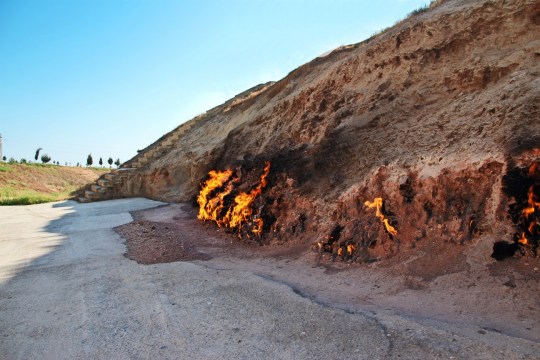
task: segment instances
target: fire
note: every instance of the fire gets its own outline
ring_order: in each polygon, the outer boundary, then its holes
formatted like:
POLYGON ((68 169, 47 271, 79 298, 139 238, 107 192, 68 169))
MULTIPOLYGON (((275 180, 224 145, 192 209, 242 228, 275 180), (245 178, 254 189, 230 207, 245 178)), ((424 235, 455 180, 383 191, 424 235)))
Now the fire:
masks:
POLYGON ((528 193, 528 201, 527 203, 528 207, 526 207, 523 211, 523 215, 528 219, 530 215, 534 214, 536 210, 536 208, 540 207, 540 202, 538 202, 534 201, 534 186, 530 186, 528 193))
POLYGON ((527 245, 528 244, 528 240, 525 234, 525 232, 522 232, 522 234, 520 238, 519 237, 518 242, 524 245, 527 245))
POLYGON ((213 170, 209 172, 209 179, 204 183, 197 199, 197 201, 200 207, 198 217, 201 220, 210 220, 215 222, 219 227, 224 226, 233 229, 240 230, 247 222, 251 223, 251 232, 259 236, 261 235, 264 223, 260 213, 253 215, 253 204, 256 198, 260 196, 267 183, 266 179, 270 170, 270 162, 266 162, 264 171, 260 178, 260 183, 248 193, 241 192, 236 195, 233 202, 227 201, 227 197, 230 197, 234 190, 234 184, 240 180, 236 177, 233 177, 233 170, 217 171, 213 170))
POLYGON ((397 230, 391 225, 390 225, 389 221, 384 215, 382 212, 383 200, 382 198, 378 197, 379 198, 375 198, 373 202, 367 201, 364 203, 368 208, 373 209, 371 208, 376 208, 376 215, 381 221, 385 226, 387 232, 392 235, 395 236, 397 235, 397 230))
POLYGON ((524 177, 529 181, 529 185, 527 193, 526 202, 523 201, 518 224, 517 225, 518 231, 515 236, 516 241, 518 244, 531 246, 536 249, 540 240, 540 201, 538 201, 540 194, 534 192, 539 190, 540 182, 540 171, 538 162, 533 162, 528 171, 524 172, 524 177))
MULTIPOLYGON (((206 181, 204 185, 197 198, 197 201, 199 205, 199 211, 198 218, 201 220, 215 220, 214 213, 216 212, 216 208, 222 205, 220 201, 215 199, 219 197, 215 197, 209 200, 208 197, 213 191, 222 187, 224 183, 228 181, 232 174, 232 170, 219 171, 215 171, 213 170, 209 172, 210 178, 206 181)), ((222 200, 226 195, 221 196, 221 202, 222 200)))
MULTIPOLYGON (((266 179, 270 170, 270 163, 266 161, 264 172, 261 176, 261 181, 258 186, 248 193, 241 193, 236 196, 234 200, 235 201, 235 205, 229 209, 223 220, 231 228, 241 227, 243 222, 250 220, 253 211, 251 206, 253 202, 262 192, 262 189, 267 185, 266 179)), ((257 231, 262 231, 262 227, 263 221, 259 217, 256 222, 257 224, 257 231)))
POLYGON ((538 167, 536 162, 535 162, 530 166, 529 171, 529 177, 534 177, 535 173, 537 169, 537 167, 538 167))
MULTIPOLYGON (((537 213, 540 209, 540 202, 536 201, 535 202, 534 185, 531 185, 528 191, 527 201, 527 205, 522 211, 522 215, 525 221, 525 225, 528 235, 525 231, 522 231, 521 237, 518 239, 518 243, 525 245, 529 244, 528 234, 531 237, 537 233, 536 229, 537 225, 536 221, 532 220, 531 217, 537 213), (531 221, 530 222, 527 227, 527 221, 531 221)), ((534 175, 536 167, 536 163, 533 163, 529 170, 529 176, 534 175)))

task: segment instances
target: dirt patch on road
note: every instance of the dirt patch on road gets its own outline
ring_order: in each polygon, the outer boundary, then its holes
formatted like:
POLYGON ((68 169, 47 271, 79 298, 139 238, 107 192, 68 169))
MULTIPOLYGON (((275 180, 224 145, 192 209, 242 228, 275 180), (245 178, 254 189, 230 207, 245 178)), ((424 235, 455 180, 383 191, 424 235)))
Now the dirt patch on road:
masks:
POLYGON ((232 256, 240 259, 261 257, 280 258, 298 258, 306 249, 305 244, 291 243, 284 247, 279 243, 273 243, 262 246, 257 243, 244 240, 239 240, 237 236, 227 230, 217 228, 211 223, 203 223, 197 220, 195 209, 185 204, 172 204, 168 206, 133 212, 134 221, 115 229, 126 241, 126 257, 143 264, 163 263, 176 261, 207 260, 217 257, 232 256))
POLYGON ((156 222, 146 221, 136 221, 129 224, 121 226, 117 230, 123 237, 127 239, 126 244, 127 248, 126 257, 143 264, 147 264, 164 263, 177 261, 206 260, 212 258, 196 250, 195 239, 192 232, 178 224, 164 224, 156 222))

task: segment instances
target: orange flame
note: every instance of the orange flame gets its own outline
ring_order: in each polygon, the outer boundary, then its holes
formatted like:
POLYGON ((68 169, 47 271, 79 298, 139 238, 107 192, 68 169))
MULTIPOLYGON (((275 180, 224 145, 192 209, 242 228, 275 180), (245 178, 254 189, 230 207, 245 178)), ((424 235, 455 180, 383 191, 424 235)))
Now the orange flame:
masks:
MULTIPOLYGON (((199 211, 198 218, 201 220, 212 220, 217 219, 213 216, 216 212, 216 208, 222 205, 222 200, 226 195, 221 196, 221 198, 218 196, 211 199, 208 199, 209 194, 223 186, 224 183, 228 181, 232 174, 232 170, 218 171, 211 170, 209 173, 210 178, 206 181, 197 198, 197 201, 199 205, 199 211)), ((222 192, 218 195, 224 194, 222 192)))
POLYGON ((355 250, 355 246, 353 244, 349 244, 348 246, 347 244, 347 251, 348 255, 352 255, 352 254, 354 251, 355 250))
MULTIPOLYGON (((538 228, 539 224, 538 222, 540 211, 540 201, 536 201, 538 197, 534 192, 535 188, 534 184, 529 187, 527 197, 527 202, 522 212, 521 235, 517 241, 520 244, 526 245, 535 243, 535 238, 539 235, 538 228)), ((537 183, 539 174, 540 176, 538 162, 533 162, 528 170, 528 177, 534 179, 535 183, 537 183)))
POLYGON ((528 240, 524 232, 523 231, 521 238, 517 241, 520 243, 524 245, 527 245, 528 244, 528 240))
MULTIPOLYGON (((241 227, 243 222, 251 219, 252 214, 252 210, 251 206, 253 202, 262 192, 262 189, 267 185, 266 179, 270 170, 270 162, 266 162, 264 172, 261 176, 261 181, 258 186, 248 193, 241 193, 236 196, 234 200, 235 201, 235 205, 229 209, 223 220, 231 228, 241 227)), ((257 219, 256 231, 262 231, 262 227, 263 223, 262 219, 257 219)))
POLYGON ((530 166, 529 171, 529 177, 533 177, 534 176, 537 169, 537 164, 536 162, 532 162, 534 163, 530 166))
POLYGON ((376 207, 376 216, 382 221, 385 226, 387 232, 392 235, 395 236, 397 235, 397 231, 391 224, 390 226, 389 220, 385 217, 383 213, 382 214, 383 199, 379 197, 380 198, 375 198, 373 202, 367 201, 363 204, 366 206, 371 209, 376 207))
POLYGON ((528 203, 529 207, 523 209, 523 215, 527 218, 531 215, 535 213, 535 207, 540 207, 540 202, 538 202, 534 201, 534 194, 533 187, 532 185, 529 189, 528 194, 528 203))
POLYGON ((260 176, 261 181, 256 187, 248 193, 240 192, 234 199, 234 204, 228 208, 224 215, 222 215, 226 206, 224 198, 231 194, 234 189, 234 183, 238 181, 237 177, 231 180, 233 170, 217 171, 213 170, 209 172, 209 178, 204 184, 197 198, 197 201, 200 207, 198 217, 201 220, 212 220, 219 226, 225 226, 235 230, 241 228, 244 223, 250 221, 253 223, 252 232, 257 235, 261 235, 264 223, 259 214, 253 215, 252 205, 255 199, 261 195, 263 189, 267 184, 266 178, 270 170, 270 163, 266 162, 264 173, 260 176))
POLYGON ((264 224, 264 222, 261 218, 257 218, 252 221, 255 223, 253 230, 252 228, 252 232, 257 235, 259 235, 262 233, 262 229, 264 224))
POLYGON ((532 234, 533 234, 534 230, 537 225, 538 224, 534 221, 532 221, 529 226, 528 229, 529 233, 532 234))
MULTIPOLYGON (((529 220, 529 217, 534 214, 540 206, 540 202, 535 201, 534 196, 534 186, 530 186, 528 193, 528 198, 527 205, 529 206, 523 209, 522 213, 525 219, 529 220)), ((534 235, 533 233, 537 225, 536 221, 531 221, 527 229, 529 234, 534 235)), ((518 241, 518 242, 524 245, 528 245, 528 239, 524 231, 518 241)), ((534 175, 536 167, 536 163, 533 163, 529 170, 529 175, 534 175)))

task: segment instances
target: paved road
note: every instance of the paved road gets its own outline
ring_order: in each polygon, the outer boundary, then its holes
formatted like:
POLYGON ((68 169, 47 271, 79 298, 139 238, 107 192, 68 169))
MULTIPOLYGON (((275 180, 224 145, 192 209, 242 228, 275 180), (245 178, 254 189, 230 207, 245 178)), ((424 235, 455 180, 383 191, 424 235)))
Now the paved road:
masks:
POLYGON ((141 199, 123 199, 89 204, 80 204, 70 201, 60 203, 0 208, 0 359, 312 359, 461 358, 492 359, 533 358, 539 354, 538 344, 497 334, 482 334, 482 342, 436 325, 430 326, 395 316, 348 312, 306 299, 289 287, 248 271, 211 268, 202 263, 180 262, 156 265, 140 265, 124 257, 124 244, 111 228, 132 221, 129 211, 158 206, 162 203, 141 199))

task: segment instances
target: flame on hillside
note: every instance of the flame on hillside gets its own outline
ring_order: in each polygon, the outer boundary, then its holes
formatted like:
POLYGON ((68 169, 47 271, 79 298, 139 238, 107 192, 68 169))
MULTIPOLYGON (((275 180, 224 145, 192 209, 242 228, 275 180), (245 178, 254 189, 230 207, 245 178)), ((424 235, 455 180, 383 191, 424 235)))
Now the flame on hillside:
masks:
POLYGON ((224 191, 209 199, 209 195, 215 190, 220 188, 229 180, 233 173, 231 170, 217 171, 213 170, 209 172, 209 178, 205 183, 200 192, 197 198, 197 201, 199 205, 199 211, 198 218, 201 220, 214 220, 216 215, 219 211, 219 208, 223 206, 223 199, 226 195, 224 191))
MULTIPOLYGON (((341 233, 344 227, 340 225, 336 225, 331 233, 321 240, 316 243, 316 246, 319 253, 331 253, 334 259, 338 257, 344 260, 354 260, 358 255, 362 248, 358 241, 362 239, 355 239, 349 238, 343 241, 340 241, 341 237, 341 233)), ((367 201, 363 204, 370 209, 376 209, 376 215, 384 225, 387 232, 391 237, 397 235, 397 230, 390 224, 390 220, 386 217, 383 211, 383 207, 384 203, 382 198, 375 198, 373 202, 367 201)), ((364 236, 362 233, 360 237, 364 236)))
POLYGON ((525 245, 532 245, 536 248, 539 244, 540 236, 540 185, 540 170, 537 162, 533 162, 529 168, 527 173, 530 184, 527 191, 527 199, 523 206, 518 224, 518 232, 515 236, 518 244, 525 245))
POLYGON ((374 208, 376 209, 376 214, 375 214, 381 221, 384 225, 387 232, 391 235, 396 236, 397 234, 397 230, 389 223, 389 219, 387 219, 384 215, 382 211, 383 205, 383 199, 379 197, 375 198, 373 202, 367 201, 363 204, 366 206, 371 209, 374 208))
POLYGON ((209 179, 203 184, 197 200, 199 207, 199 211, 198 218, 203 221, 208 220, 214 221, 219 227, 223 226, 240 232, 248 224, 250 232, 258 236, 262 234, 264 222, 261 216, 260 209, 254 214, 253 205, 255 201, 262 193, 267 184, 267 177, 270 171, 270 162, 266 162, 263 173, 260 177, 260 181, 255 188, 248 192, 237 192, 233 199, 232 198, 235 188, 235 184, 239 183, 239 178, 233 175, 233 170, 217 171, 213 170, 209 172, 209 179))

